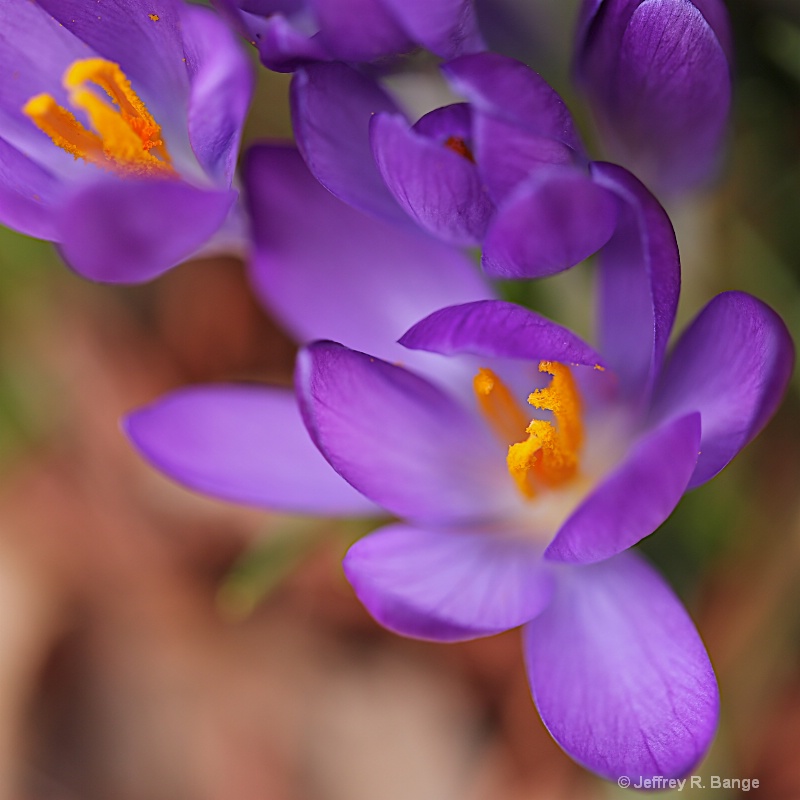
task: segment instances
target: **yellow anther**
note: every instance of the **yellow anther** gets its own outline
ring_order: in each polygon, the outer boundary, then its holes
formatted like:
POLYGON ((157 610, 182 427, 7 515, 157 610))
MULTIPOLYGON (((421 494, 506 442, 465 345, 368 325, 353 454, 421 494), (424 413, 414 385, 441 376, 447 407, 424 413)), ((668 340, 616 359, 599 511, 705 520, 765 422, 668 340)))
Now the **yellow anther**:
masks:
POLYGON ((96 133, 89 131, 68 111, 58 104, 52 96, 44 94, 33 98, 23 107, 23 112, 60 147, 74 156, 122 174, 174 176, 170 157, 161 138, 160 127, 131 86, 130 82, 117 64, 98 58, 77 60, 65 72, 63 82, 69 93, 71 105, 85 112, 96 133), (87 86, 92 84, 106 92, 111 104, 87 86))
POLYGON ((41 94, 30 99, 23 108, 23 112, 58 146, 70 153, 76 158, 83 158, 94 163, 98 163, 104 161, 102 140, 94 133, 88 130, 77 120, 73 114, 59 105, 51 95, 41 94))
POLYGON ((542 361, 539 365, 539 372, 549 374, 553 377, 549 386, 535 391, 529 395, 528 401, 534 408, 551 411, 557 424, 564 447, 572 451, 577 451, 583 443, 583 431, 580 396, 569 368, 556 362, 542 361))
POLYGON ((535 409, 552 412, 553 422, 536 419, 529 421, 507 388, 492 371, 481 369, 474 379, 474 388, 481 410, 498 436, 509 445, 507 467, 520 492, 529 499, 534 497, 538 486, 558 487, 574 476, 578 468, 578 453, 583 441, 580 397, 570 370, 559 363, 543 361, 539 363, 539 371, 553 376, 550 385, 529 394, 528 401, 535 409))

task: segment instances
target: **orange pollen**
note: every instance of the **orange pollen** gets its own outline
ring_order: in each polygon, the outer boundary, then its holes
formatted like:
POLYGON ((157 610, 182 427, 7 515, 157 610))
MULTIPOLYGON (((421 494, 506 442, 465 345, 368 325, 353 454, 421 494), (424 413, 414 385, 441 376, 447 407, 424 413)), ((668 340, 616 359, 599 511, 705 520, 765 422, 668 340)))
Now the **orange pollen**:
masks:
POLYGON ((462 137, 454 136, 450 136, 444 141, 444 146, 471 162, 476 163, 472 152, 462 137))
POLYGON ((553 421, 534 419, 530 421, 504 384, 491 370, 481 369, 474 378, 473 385, 480 409, 494 431, 503 442, 508 444, 507 467, 521 494, 527 499, 533 498, 540 487, 558 487, 574 477, 578 470, 579 463, 578 454, 583 442, 583 431, 580 396, 569 368, 558 363, 541 360, 538 371, 552 375, 550 386, 531 392, 527 401, 534 408, 552 413, 553 421))
POLYGON ((47 93, 34 96, 23 106, 23 111, 56 145, 78 158, 123 175, 168 177, 176 174, 169 154, 161 137, 161 129, 118 65, 105 59, 91 58, 74 61, 63 75, 63 84, 69 93, 70 104, 85 114, 91 125, 91 131, 47 93), (107 97, 90 87, 100 89, 107 97))

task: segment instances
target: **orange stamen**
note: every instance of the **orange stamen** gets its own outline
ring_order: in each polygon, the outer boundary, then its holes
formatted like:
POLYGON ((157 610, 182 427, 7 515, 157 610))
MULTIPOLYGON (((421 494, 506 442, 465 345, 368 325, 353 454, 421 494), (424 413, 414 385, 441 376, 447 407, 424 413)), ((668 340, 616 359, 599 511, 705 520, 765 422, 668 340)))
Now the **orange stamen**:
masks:
POLYGON ((462 137, 454 136, 449 136, 444 143, 445 147, 446 147, 474 164, 475 160, 474 155, 462 137))
POLYGON ((95 131, 88 130, 66 109, 58 104, 52 96, 43 94, 33 97, 22 110, 55 144, 73 155, 96 165, 122 174, 142 176, 170 176, 175 174, 169 154, 161 138, 161 129, 118 65, 100 58, 76 60, 65 72, 63 80, 65 88, 69 90, 71 104, 85 113, 95 131), (102 89, 111 101, 110 103, 89 88, 90 84, 102 89))
POLYGON ((553 413, 553 422, 536 419, 529 421, 507 388, 493 372, 482 368, 474 379, 474 389, 482 412, 498 436, 509 444, 507 467, 521 494, 528 499, 533 498, 539 486, 556 487, 571 479, 578 471, 578 453, 583 442, 583 431, 580 396, 569 368, 558 363, 543 361, 539 363, 539 371, 554 376, 549 386, 535 391, 529 395, 528 402, 535 408, 553 413))

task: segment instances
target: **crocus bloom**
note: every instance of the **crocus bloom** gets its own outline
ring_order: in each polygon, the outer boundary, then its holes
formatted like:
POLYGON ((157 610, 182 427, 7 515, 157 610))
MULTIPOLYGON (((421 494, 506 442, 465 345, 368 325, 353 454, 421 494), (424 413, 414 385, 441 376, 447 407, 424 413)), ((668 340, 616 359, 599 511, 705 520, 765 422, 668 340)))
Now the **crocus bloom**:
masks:
POLYGON ((482 264, 489 275, 501 277, 531 277, 552 274, 578 263, 608 242, 616 224, 616 203, 609 192, 592 179, 588 159, 569 112, 559 95, 539 76, 522 63, 496 54, 484 53, 460 57, 443 65, 441 69, 455 91, 469 101, 435 109, 412 125, 379 83, 341 64, 315 64, 295 74, 292 86, 292 109, 296 140, 311 171, 330 191, 353 206, 378 217, 407 225, 410 219, 442 240, 461 245, 483 244, 482 264))
POLYGON ((39 0, 21 3, 3 3, 0 9, 0 62, 7 77, 0 98, 0 222, 29 235, 56 242, 69 265, 88 278, 113 282, 135 282, 150 279, 192 254, 221 228, 238 194, 231 187, 243 121, 250 101, 252 77, 246 57, 224 23, 208 10, 171 0, 154 5, 135 0, 84 2, 80 0, 39 0))
MULTIPOLYGON (((250 262, 252 282, 265 304, 302 343, 329 335, 394 361, 402 359, 420 369, 431 369, 443 359, 429 354, 410 354, 395 341, 411 323, 443 305, 493 296, 469 258, 415 230, 405 230, 368 218, 335 199, 313 179, 294 148, 262 146, 249 150, 243 172, 255 239, 250 262)), ((376 514, 380 511, 337 475, 314 447, 302 423, 293 391, 288 387, 213 385, 181 389, 128 416, 124 427, 135 445, 153 464, 184 485, 221 498, 273 509, 330 515, 376 514)))
POLYGON ((620 169, 604 165, 596 178, 629 198, 616 233, 601 254, 601 349, 599 353, 571 332, 527 309, 497 300, 478 301, 440 310, 413 326, 400 340, 404 346, 478 364, 472 389, 458 394, 451 379, 431 380, 408 369, 331 342, 312 343, 298 356, 297 385, 308 430, 331 465, 366 497, 402 519, 355 543, 345 559, 345 572, 362 602, 381 624, 404 635, 438 641, 466 640, 524 625, 524 648, 532 693, 545 725, 563 748, 578 761, 605 777, 679 776, 688 772, 706 750, 717 724, 718 693, 711 665, 692 622, 662 579, 639 556, 623 552, 654 531, 667 518, 685 492, 712 478, 758 433, 778 405, 792 371, 793 345, 780 318, 750 295, 732 291, 712 299, 664 357, 678 299, 679 271, 675 241, 667 217, 643 187, 620 169))
POLYGON ((372 222, 339 204, 308 177, 294 152, 268 148, 254 152, 247 169, 251 209, 264 235, 255 243, 254 274, 259 290, 302 340, 328 330, 350 342, 384 342, 370 357, 333 343, 314 343, 300 355, 297 378, 306 420, 324 455, 349 485, 312 454, 289 390, 203 386, 178 392, 128 417, 127 429, 136 446, 156 465, 185 484, 216 495, 261 505, 322 513, 373 513, 380 506, 406 519, 362 540, 347 556, 346 571, 367 608, 384 624, 406 635, 449 641, 490 634, 525 623, 526 651, 534 696, 549 730, 571 755, 605 776, 677 775, 690 769, 708 744, 716 723, 718 695, 708 658, 688 616, 655 571, 624 550, 659 526, 685 491, 715 475, 758 431, 775 409, 791 372, 792 347, 782 322, 760 302, 738 292, 722 295, 709 304, 662 363, 677 304, 679 269, 674 235, 664 213, 642 186, 620 169, 599 164, 594 178, 620 198, 619 225, 601 255, 601 355, 573 334, 525 309, 495 301, 456 254, 397 228, 372 222), (405 357, 387 343, 386 335, 430 297, 441 300, 456 287, 472 300, 434 313, 404 335, 405 357), (392 261, 374 270, 376 253, 392 261), (531 410, 525 413, 524 397, 532 387, 531 410), (320 238, 296 223, 305 218, 320 238))
POLYGON ((576 57, 577 78, 587 94, 611 156, 627 166, 654 189, 675 194, 705 180, 720 160, 720 152, 730 108, 732 43, 728 17, 722 0, 584 0, 579 23, 576 57))
POLYGON ((264 66, 277 71, 291 71, 304 64, 318 61, 373 62, 407 53, 421 46, 444 58, 482 50, 484 46, 479 30, 472 0, 310 0, 215 0, 216 4, 258 49, 264 66))

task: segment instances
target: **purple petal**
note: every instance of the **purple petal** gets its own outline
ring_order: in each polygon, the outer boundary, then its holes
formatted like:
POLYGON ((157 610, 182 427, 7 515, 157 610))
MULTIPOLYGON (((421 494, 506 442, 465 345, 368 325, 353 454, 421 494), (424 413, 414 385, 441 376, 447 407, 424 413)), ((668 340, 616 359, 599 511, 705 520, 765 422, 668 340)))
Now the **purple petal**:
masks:
POLYGON ((550 607, 525 629, 525 649, 529 678, 536 705, 549 732, 566 752, 586 767, 611 780, 626 775, 634 785, 641 778, 684 776, 700 760, 713 738, 718 718, 719 697, 715 676, 702 642, 684 608, 657 572, 633 554, 624 554, 609 561, 565 572, 550 607))
POLYGON ((379 623, 397 633, 416 638, 441 641, 461 641, 494 634, 516 627, 534 618, 547 604, 553 592, 553 576, 541 559, 541 551, 528 542, 508 538, 498 531, 437 531, 397 524, 382 529, 356 542, 347 553, 343 564, 346 575, 360 600, 379 623))
POLYGON ((370 126, 371 141, 376 164, 388 188, 402 208, 422 227, 439 238, 450 243, 463 245, 478 244, 483 237, 493 206, 473 162, 441 143, 415 133, 403 117, 378 113, 372 118, 370 126))
POLYGON ((554 274, 575 265, 594 253, 609 241, 616 227, 619 203, 614 195, 577 169, 552 167, 540 170, 518 187, 498 209, 487 231, 482 258, 483 267, 489 276, 507 278, 536 278, 554 274))
POLYGON ((692 0, 693 4, 701 13, 714 32, 730 64, 734 59, 734 53, 733 36, 729 16, 723 0, 692 0))
POLYGON ((302 342, 331 337, 352 347, 371 351, 384 359, 408 361, 408 354, 395 341, 412 324, 438 307, 491 296, 491 291, 469 258, 412 228, 407 231, 367 217, 334 198, 313 179, 294 148, 263 146, 250 149, 244 170, 256 248, 251 267, 253 281, 261 298, 302 342))
POLYGON ((574 127, 569 111, 558 94, 539 76, 520 62, 493 54, 482 54, 458 59, 441 67, 455 90, 469 99, 472 103, 474 151, 478 168, 492 199, 497 203, 502 202, 515 187, 541 166, 576 163, 583 160, 583 149, 574 127))
POLYGON ((287 17, 280 13, 276 13, 264 19, 259 18, 255 24, 249 27, 257 32, 250 35, 257 45, 262 63, 268 68, 280 72, 289 72, 318 61, 327 61, 333 58, 320 39, 319 34, 311 35, 297 28, 287 17))
POLYGON ((516 187, 531 176, 535 171, 555 165, 576 165, 580 160, 579 155, 570 147, 559 140, 547 136, 533 135, 516 125, 487 114, 476 113, 473 126, 474 134, 475 157, 479 170, 490 196, 498 204, 502 203, 516 187))
POLYGON ((731 91, 730 69, 723 46, 704 16, 692 3, 681 0, 647 0, 636 7, 623 30, 598 18, 595 35, 591 37, 583 70, 588 91, 613 155, 628 165, 650 185, 667 192, 681 191, 702 181, 717 164, 729 112, 731 91))
POLYGON ((678 341, 662 374, 654 400, 653 417, 659 419, 699 410, 702 420, 701 453, 690 486, 694 488, 717 474, 766 424, 783 398, 794 367, 794 346, 784 323, 769 307, 752 296, 739 292, 728 292, 717 296, 704 308, 678 341))
POLYGON ((603 4, 604 0, 583 0, 579 13, 576 34, 577 48, 579 55, 586 46, 586 39, 590 31, 590 29, 597 16, 599 10, 603 4))
POLYGON ((558 94, 536 73, 521 62, 494 53, 481 53, 462 57, 442 65, 442 71, 454 90, 466 98, 477 112, 489 114, 499 119, 516 125, 532 135, 559 140, 577 152, 583 153, 583 149, 568 108, 558 94))
POLYGON ((296 380, 302 413, 314 441, 337 472, 369 498, 398 516, 433 524, 450 524, 486 520, 505 513, 519 502, 505 469, 504 450, 478 418, 428 381, 402 368, 327 341, 307 346, 298 356, 296 380))
POLYGON ((61 82, 64 71, 76 60, 96 56, 95 52, 52 18, 38 3, 0 3, 0 72, 9 78, 0 82, 0 136, 16 149, 57 173, 73 174, 84 165, 76 163, 73 157, 59 148, 22 113, 23 106, 35 95, 45 92, 52 94, 61 105, 67 102, 67 96, 61 82))
POLYGON ((433 110, 422 116, 411 128, 414 132, 444 144, 450 136, 460 137, 466 141, 470 139, 472 135, 471 109, 468 103, 453 103, 433 110))
POLYGON ((258 49, 262 63, 269 69, 281 72, 290 72, 309 63, 321 60, 330 60, 331 56, 322 43, 304 0, 281 0, 262 2, 250 0, 212 0, 212 4, 233 28, 258 49))
POLYGON ((350 62, 369 62, 392 55, 408 52, 414 48, 414 43, 381 0, 313 0, 312 6, 319 25, 321 41, 336 60, 350 62))
POLYGON ((253 77, 249 61, 230 31, 215 14, 194 6, 187 6, 182 12, 182 23, 186 44, 186 65, 190 75, 191 85, 188 126, 192 150, 208 175, 219 185, 230 186, 236 164, 243 125, 249 107, 253 86, 253 77))
POLYGON ((106 179, 85 186, 65 200, 59 210, 57 222, 62 255, 71 267, 86 278, 109 283, 136 283, 152 279, 192 254, 222 225, 236 197, 236 191, 203 191, 180 181, 164 180, 106 179))
POLYGON ((304 426, 293 393, 287 389, 230 386, 199 386, 176 391, 129 415, 124 421, 125 432, 139 452, 155 467, 183 485, 203 493, 235 502, 290 512, 347 516, 361 514, 375 514, 378 510, 333 471, 314 446, 304 426))
POLYGON ((437 0, 433 3, 428 0, 383 0, 412 39, 442 58, 448 59, 485 49, 485 44, 480 33, 473 0, 437 0))
POLYGON ((500 300, 481 300, 438 310, 416 324, 401 337, 400 342, 404 347, 449 355, 469 354, 492 358, 510 358, 531 361, 548 360, 570 365, 603 366, 602 357, 571 331, 523 307, 500 300))
POLYGON ((0 223, 25 234, 47 240, 52 240, 57 237, 53 205, 62 189, 61 183, 50 172, 43 168, 0 138, 0 223))
POLYGON ((410 224, 408 219, 387 188, 375 164, 369 139, 369 122, 372 115, 380 112, 401 113, 396 104, 375 82, 344 65, 338 64, 314 64, 296 73, 291 86, 292 118, 297 144, 311 172, 331 193, 358 209, 384 219, 410 224))
POLYGON ((602 163, 593 163, 592 174, 597 183, 616 194, 621 202, 617 230, 600 254, 600 298, 599 321, 601 350, 620 379, 623 390, 631 397, 647 398, 660 369, 676 314, 680 287, 680 261, 674 232, 668 216, 658 202, 637 179, 620 167, 602 163))
POLYGON ((632 546, 653 532, 664 522, 683 496, 698 459, 701 429, 700 414, 692 413, 669 422, 643 436, 632 449, 621 465, 602 481, 569 517, 545 551, 545 557, 554 561, 577 563, 590 563, 608 558, 632 546))

